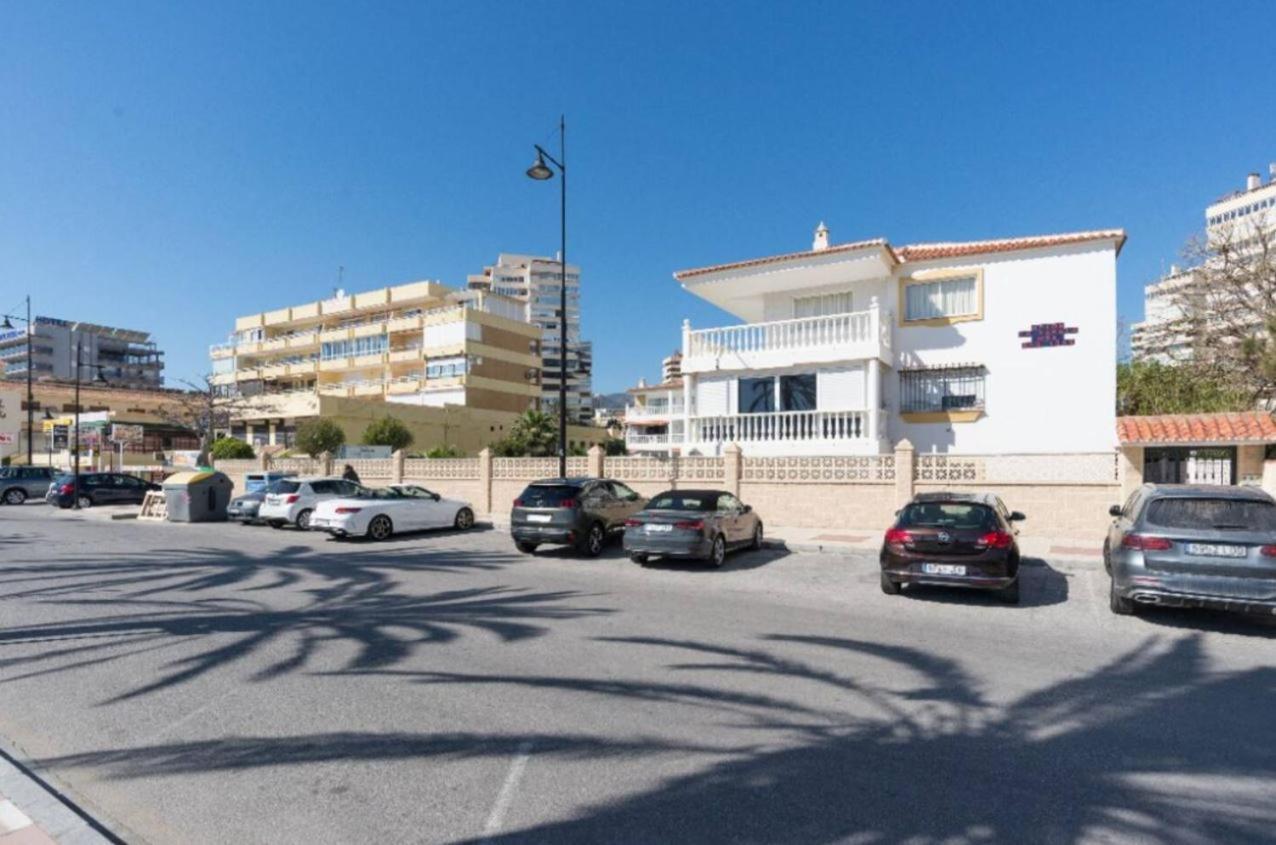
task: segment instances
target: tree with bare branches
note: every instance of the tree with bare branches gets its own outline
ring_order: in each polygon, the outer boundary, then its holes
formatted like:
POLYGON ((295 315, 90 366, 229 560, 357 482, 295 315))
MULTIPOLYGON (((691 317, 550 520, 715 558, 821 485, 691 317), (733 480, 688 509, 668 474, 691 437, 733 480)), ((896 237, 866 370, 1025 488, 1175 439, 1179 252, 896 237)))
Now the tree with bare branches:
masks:
POLYGON ((1145 329, 1143 357, 1186 368, 1191 375, 1225 391, 1240 393, 1254 403, 1276 398, 1276 227, 1263 220, 1253 226, 1212 228, 1206 236, 1193 239, 1184 250, 1190 269, 1162 283, 1164 319, 1156 321, 1145 329))
POLYGON ((197 382, 186 380, 179 381, 186 389, 158 408, 156 413, 168 423, 186 430, 198 437, 200 445, 198 463, 205 466, 210 462, 209 450, 218 430, 228 429, 234 416, 247 408, 247 399, 237 394, 232 394, 213 384, 209 376, 204 376, 197 382))

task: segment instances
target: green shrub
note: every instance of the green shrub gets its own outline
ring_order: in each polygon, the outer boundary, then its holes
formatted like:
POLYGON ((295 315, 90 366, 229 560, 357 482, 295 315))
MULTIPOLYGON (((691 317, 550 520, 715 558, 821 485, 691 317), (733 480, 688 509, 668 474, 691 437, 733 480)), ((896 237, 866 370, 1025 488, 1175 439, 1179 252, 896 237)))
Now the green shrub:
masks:
POLYGON ((411 432, 403 422, 396 418, 388 415, 369 424, 362 436, 362 444, 373 446, 388 446, 395 451, 405 449, 412 444, 414 438, 411 432))
POLYGON ((610 438, 604 442, 605 456, 619 457, 628 455, 627 448, 624 439, 610 438))
POLYGON ((442 445, 433 447, 425 453, 425 458, 434 459, 461 458, 465 456, 464 452, 455 446, 449 445, 442 445))
POLYGON ((297 426, 295 440, 296 447, 314 459, 324 452, 335 453, 345 441, 345 433, 338 425, 326 418, 316 418, 301 421, 297 426))
POLYGON ((256 457, 253 447, 248 443, 238 439, 229 437, 222 437, 215 440, 210 449, 210 455, 215 460, 248 460, 256 457))

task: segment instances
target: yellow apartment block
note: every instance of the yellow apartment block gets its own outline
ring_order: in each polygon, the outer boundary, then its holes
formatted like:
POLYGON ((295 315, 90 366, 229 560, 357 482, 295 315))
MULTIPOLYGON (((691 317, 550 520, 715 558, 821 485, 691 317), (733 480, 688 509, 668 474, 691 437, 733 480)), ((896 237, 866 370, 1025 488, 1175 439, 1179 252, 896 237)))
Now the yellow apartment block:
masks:
MULTIPOLYGON (((214 384, 245 399, 230 432, 257 445, 290 445, 297 421, 316 416, 332 417, 355 443, 370 420, 390 413, 414 428, 417 449, 447 443, 471 451, 501 437, 517 414, 539 407, 541 365, 541 328, 525 321, 523 303, 482 291, 460 291, 426 280, 352 295, 341 291, 329 299, 238 318, 229 342, 210 349, 214 384)), ((571 438, 593 443, 596 438, 571 438)))

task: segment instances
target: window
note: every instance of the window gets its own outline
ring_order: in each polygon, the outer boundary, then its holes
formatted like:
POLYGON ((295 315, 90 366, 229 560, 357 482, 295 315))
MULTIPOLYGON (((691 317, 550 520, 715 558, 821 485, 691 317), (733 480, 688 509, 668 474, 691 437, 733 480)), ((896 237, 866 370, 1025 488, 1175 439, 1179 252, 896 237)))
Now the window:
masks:
POLYGON ((738 412, 742 414, 753 413, 766 413, 775 411, 775 379, 771 377, 762 378, 741 378, 738 383, 738 412))
POLYGON ((817 379, 814 373, 784 376, 780 377, 780 409, 786 411, 802 411, 815 410, 817 406, 817 379))
POLYGON ((900 371, 900 413, 963 411, 964 410, 983 410, 984 404, 985 369, 979 365, 936 369, 900 371))
POLYGON ((905 322, 937 319, 946 320, 977 317, 981 309, 980 296, 980 276, 975 275, 905 283, 903 310, 905 322))
POLYGON ((999 526, 994 512, 986 506, 975 503, 953 502, 918 502, 908 505, 901 513, 897 524, 902 528, 915 527, 931 527, 955 530, 996 530, 999 526))
POLYGON ((716 508, 718 512, 723 512, 730 513, 741 510, 743 510, 738 500, 730 494, 726 493, 719 494, 716 508))
POLYGON ((1176 498, 1154 499, 1148 507, 1146 519, 1149 524, 1167 528, 1209 531, 1225 531, 1229 530, 1267 532, 1276 531, 1276 506, 1267 501, 1229 498, 1176 498))
POLYGON ((852 293, 850 291, 794 298, 794 318, 803 318, 848 313, 852 311, 852 293))
POLYGON ((640 497, 638 493, 620 482, 612 481, 610 484, 612 491, 617 497, 623 501, 637 501, 640 497))
POLYGON ((467 359, 463 356, 458 357, 434 359, 429 361, 426 368, 426 379, 450 378, 464 375, 467 371, 467 359))

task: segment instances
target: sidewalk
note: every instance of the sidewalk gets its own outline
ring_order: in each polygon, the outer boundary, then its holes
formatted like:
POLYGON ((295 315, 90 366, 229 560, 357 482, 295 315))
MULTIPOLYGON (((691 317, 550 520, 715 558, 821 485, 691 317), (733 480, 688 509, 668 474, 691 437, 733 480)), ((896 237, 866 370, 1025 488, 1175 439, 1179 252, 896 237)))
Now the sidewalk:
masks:
POLYGON ((0 845, 108 845, 122 841, 107 834, 62 795, 33 772, 17 763, 4 746, 0 744, 0 845))

